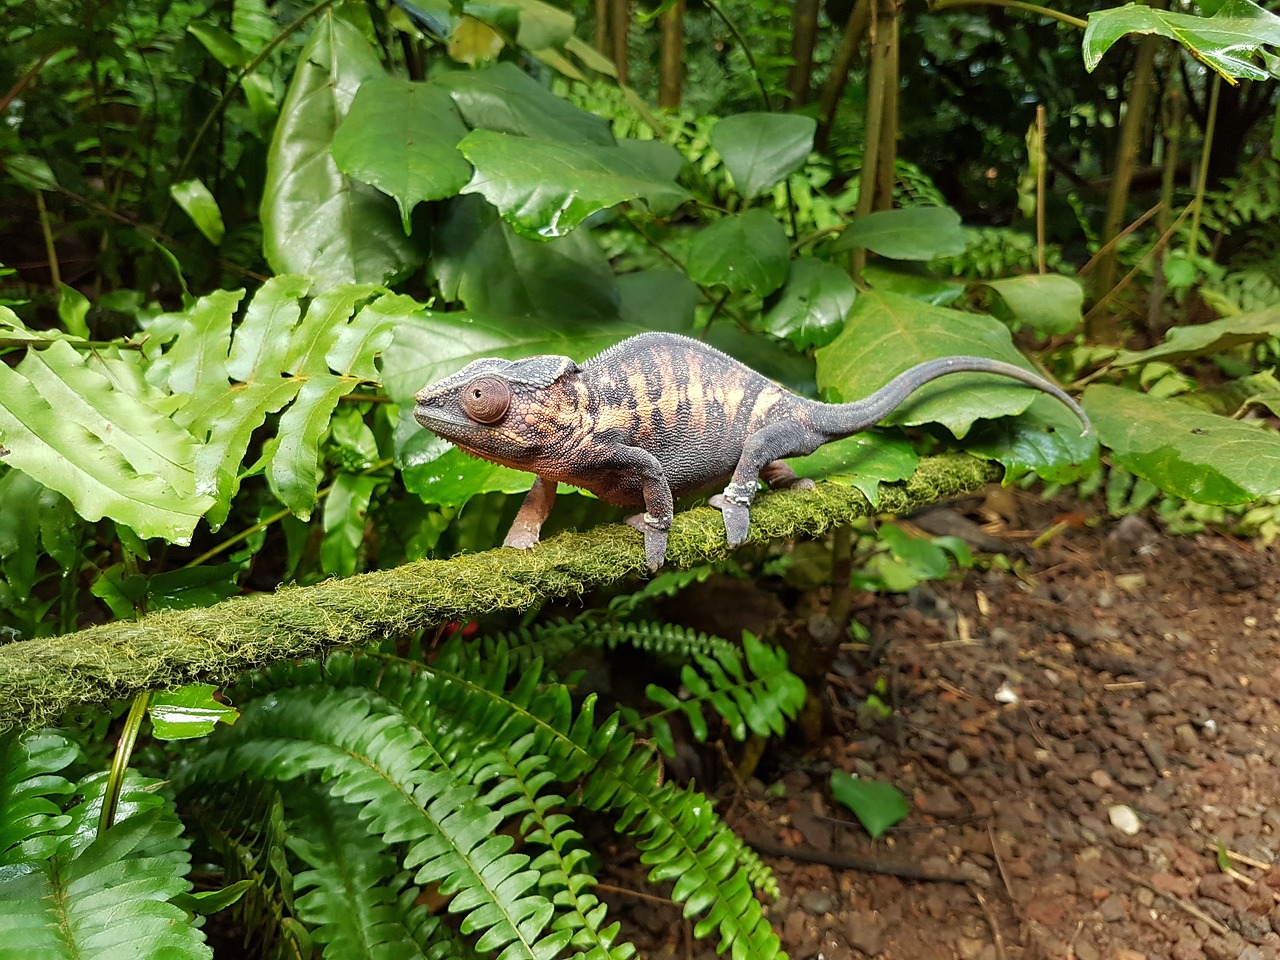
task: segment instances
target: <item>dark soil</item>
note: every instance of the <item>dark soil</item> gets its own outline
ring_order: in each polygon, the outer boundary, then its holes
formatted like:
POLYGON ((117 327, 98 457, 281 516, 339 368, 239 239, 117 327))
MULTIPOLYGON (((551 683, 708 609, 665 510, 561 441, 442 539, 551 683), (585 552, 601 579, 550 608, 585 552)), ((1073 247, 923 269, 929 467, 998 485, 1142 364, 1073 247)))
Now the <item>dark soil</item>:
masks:
MULTIPOLYGON (((902 958, 1141 960, 1259 960, 1280 954, 1280 834, 1280 565, 1276 553, 1213 534, 1174 539, 1137 517, 1063 531, 1027 555, 1021 573, 975 571, 905 596, 860 597, 853 615, 870 630, 869 650, 853 645, 837 652, 817 685, 826 706, 820 735, 791 746, 784 760, 767 760, 743 787, 721 787, 719 808, 736 830, 770 855, 783 895, 768 908, 791 958, 902 958), (830 796, 827 777, 834 768, 893 783, 913 801, 909 817, 876 844, 830 796), (858 709, 880 680, 886 684, 893 714, 877 719, 858 709), (1218 846, 1230 852, 1234 874, 1220 868, 1218 846)), ((613 895, 611 901, 650 935, 645 956, 714 957, 712 941, 694 941, 674 906, 613 895)), ((1052 505, 999 490, 995 500, 973 511, 1016 552, 1059 520, 1052 505)), ((698 606, 751 611, 743 597, 703 597, 698 606)), ((613 882, 638 888, 621 864, 613 882)))

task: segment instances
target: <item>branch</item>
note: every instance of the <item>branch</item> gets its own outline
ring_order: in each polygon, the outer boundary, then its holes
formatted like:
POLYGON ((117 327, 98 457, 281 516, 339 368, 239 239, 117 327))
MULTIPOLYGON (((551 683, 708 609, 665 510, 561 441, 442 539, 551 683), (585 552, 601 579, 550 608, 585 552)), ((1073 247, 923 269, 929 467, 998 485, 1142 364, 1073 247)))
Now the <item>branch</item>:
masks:
MULTIPOLYGON (((54 722, 70 707, 101 704, 146 690, 196 682, 226 683, 243 671, 280 661, 321 655, 338 647, 359 645, 453 621, 466 621, 495 611, 528 609, 549 597, 576 594, 647 571, 641 537, 632 528, 618 524, 553 537, 532 551, 494 550, 443 560, 428 560, 308 587, 282 586, 277 593, 240 596, 206 608, 156 612, 136 621, 117 621, 59 637, 19 641, 0 646, 0 728, 38 726, 54 722)), ((875 513, 902 514, 1000 478, 1000 467, 960 453, 923 459, 915 475, 907 482, 882 485, 879 504, 874 508, 854 488, 825 482, 813 490, 762 494, 753 509, 749 544, 817 534, 875 513)), ((683 567, 727 557, 721 514, 707 507, 678 513, 672 528, 667 558, 670 566, 683 567)))

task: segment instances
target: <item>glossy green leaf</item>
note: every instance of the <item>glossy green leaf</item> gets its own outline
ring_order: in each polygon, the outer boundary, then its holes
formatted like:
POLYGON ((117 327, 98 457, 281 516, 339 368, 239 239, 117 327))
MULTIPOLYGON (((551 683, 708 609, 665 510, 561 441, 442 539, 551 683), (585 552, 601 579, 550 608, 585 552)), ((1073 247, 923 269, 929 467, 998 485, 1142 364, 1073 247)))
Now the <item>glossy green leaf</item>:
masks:
POLYGON ((1174 399, 1156 399, 1137 392, 1095 383, 1086 390, 1082 402, 1094 423, 1102 443, 1110 449, 1110 460, 1174 496, 1201 503, 1218 504, 1244 503, 1260 497, 1280 494, 1280 433, 1261 424, 1247 423, 1208 413, 1174 399))
POLYGON ((158 536, 174 542, 188 542, 200 516, 213 502, 206 492, 198 492, 193 464, 198 445, 195 437, 172 420, 154 410, 136 384, 107 377, 90 354, 59 341, 42 350, 29 352, 15 368, 0 363, 0 445, 9 450, 5 461, 67 497, 84 519, 97 520, 106 515, 133 528, 143 539, 158 536))
POLYGON ((3 158, 2 162, 5 171, 22 187, 33 192, 58 188, 58 182, 49 164, 41 158, 24 154, 16 154, 3 158))
POLYGON ((1243 79, 1266 80, 1275 76, 1275 70, 1267 64, 1265 47, 1280 47, 1280 17, 1249 0, 1226 0, 1210 18, 1134 3, 1090 13, 1083 41, 1085 68, 1092 71, 1106 52, 1120 39, 1129 34, 1156 35, 1175 40, 1203 63, 1228 80, 1243 79))
POLYGON ((216 699, 214 694, 218 688, 210 684, 195 683, 173 690, 156 692, 152 695, 148 709, 154 736, 161 740, 196 739, 210 734, 218 722, 234 724, 240 714, 239 710, 216 699))
POLYGON ((836 251, 854 248, 865 248, 881 256, 895 260, 924 261, 961 254, 967 244, 958 213, 948 207, 914 207, 873 212, 850 223, 832 249, 836 251))
POLYGON ((893 482, 907 479, 913 475, 918 464, 918 456, 910 443, 903 439, 875 433, 862 433, 826 444, 809 456, 787 460, 798 475, 817 480, 828 480, 854 487, 862 492, 873 506, 878 503, 879 485, 883 482, 893 482))
POLYGON ((873 838, 878 838, 908 815, 910 808, 906 798, 897 788, 888 783, 856 778, 842 770, 832 770, 830 781, 833 797, 853 812, 873 838))
POLYGON ((432 436, 427 449, 443 450, 438 456, 402 472, 402 481, 406 490, 420 497, 425 502, 442 506, 461 506, 478 494, 494 492, 509 494, 519 494, 528 491, 534 480, 533 474, 492 463, 467 455, 440 438, 432 436))
POLYGON ((712 146, 720 153, 739 193, 749 199, 758 196, 800 168, 812 150, 817 123, 813 118, 793 113, 746 112, 724 118, 713 127, 710 136, 712 146))
POLYGON ((364 81, 334 137, 331 153, 340 172, 374 186, 393 197, 399 205, 404 233, 410 233, 410 214, 417 203, 456 195, 471 177, 472 169, 456 147, 468 132, 447 92, 438 86, 382 76, 364 81))
POLYGON ((615 323, 619 308, 619 288, 607 258, 587 231, 577 231, 567 236, 544 242, 520 237, 482 197, 472 195, 451 202, 434 234, 432 264, 446 300, 462 303, 472 314, 508 318, 535 318, 541 323, 615 323))
POLYGON ((846 272, 833 264, 810 257, 800 257, 792 263, 786 283, 768 306, 762 318, 763 328, 774 336, 786 338, 798 349, 827 345, 838 333, 857 294, 857 287, 846 272))
POLYGON ((941 278, 922 263, 907 261, 877 260, 867 264, 861 277, 868 287, 882 291, 901 294, 920 301, 938 306, 948 306, 964 297, 965 285, 958 281, 941 278))
POLYGON ((1078 281, 1058 274, 1029 275, 983 282, 995 293, 993 313, 1016 328, 1027 327, 1042 335, 1066 334, 1081 324, 1084 292, 1078 281))
POLYGON ((58 283, 59 294, 57 311, 64 330, 73 337, 88 339, 90 334, 87 322, 87 315, 91 305, 87 298, 76 289, 64 283, 58 283))
POLYGON ((187 29, 214 58, 224 67, 229 69, 243 67, 252 60, 252 54, 229 33, 220 27, 200 20, 189 23, 187 29))
POLYGON ((0 736, 0 876, 4 875, 4 865, 47 859, 62 841, 58 833, 71 819, 63 814, 60 803, 74 792, 74 785, 58 773, 80 758, 81 750, 74 742, 53 730, 36 730, 19 734, 12 732, 0 736))
POLYGON ((378 477, 344 473, 338 475, 324 504, 323 519, 324 534, 320 548, 320 564, 326 573, 343 577, 354 575, 358 557, 366 536, 366 515, 373 491, 379 481, 378 477))
POLYGON ((170 194, 191 219, 201 234, 215 246, 220 245, 225 234, 225 228, 221 212, 216 200, 206 185, 200 179, 192 179, 170 185, 170 194))
MULTIPOLYGON (((657 216, 667 216, 690 195, 670 179, 671 163, 656 163, 648 151, 625 150, 616 145, 574 144, 514 136, 488 130, 474 130, 457 147, 475 167, 475 175, 462 192, 481 194, 518 230, 526 236, 546 239, 563 236, 592 214, 630 200, 644 200, 657 216)), ((662 143, 658 149, 675 154, 674 149, 662 143)))
POLYGON ((1190 357, 1221 353, 1243 344, 1262 342, 1280 335, 1280 305, 1276 305, 1207 323, 1173 327, 1167 333, 1164 343, 1143 351, 1121 351, 1113 363, 1118 366, 1133 366, 1155 361, 1175 362, 1190 357))
POLYGON ((447 73, 432 81, 449 91, 468 127, 534 138, 584 144, 610 145, 615 142, 608 125, 603 119, 579 109, 556 95, 511 63, 501 63, 487 69, 447 73))
POLYGON ((240 593, 239 576, 244 570, 238 562, 176 569, 155 574, 130 573, 123 563, 116 563, 102 570, 91 586, 91 592, 107 604, 118 619, 133 619, 141 612, 165 609, 177 610, 209 606, 240 593))
POLYGON ((699 231, 690 244, 686 267, 691 280, 704 284, 720 284, 735 292, 750 291, 763 296, 780 288, 787 279, 790 265, 788 239, 780 222, 771 214, 763 210, 750 210, 744 213, 723 217, 699 231))
POLYGON ((1038 394, 1024 414, 1015 418, 1006 417, 977 424, 967 437, 964 447, 968 452, 999 462, 1005 469, 1005 482, 1012 482, 1031 473, 1053 483, 1071 483, 1096 470, 1098 443, 1096 435, 1084 436, 1078 417, 1056 399, 1038 394))
POLYGON ((329 152, 333 138, 361 84, 384 74, 376 53, 356 28, 331 15, 322 17, 299 58, 269 149, 261 212, 264 252, 274 272, 309 274, 323 290, 349 282, 380 282, 404 274, 424 259, 417 246, 405 235, 394 200, 372 187, 341 173, 329 152))
MULTIPOLYGON (((986 356, 1030 368, 1028 362, 1014 349, 1008 328, 993 318, 936 307, 893 293, 865 290, 856 300, 842 332, 831 344, 816 351, 818 385, 849 401, 867 396, 908 368, 927 359, 953 355, 986 356)), ((945 425, 956 437, 963 437, 978 419, 1020 414, 1035 400, 1035 389, 995 375, 962 373, 946 376, 921 388, 887 420, 913 426, 933 421, 945 425)))

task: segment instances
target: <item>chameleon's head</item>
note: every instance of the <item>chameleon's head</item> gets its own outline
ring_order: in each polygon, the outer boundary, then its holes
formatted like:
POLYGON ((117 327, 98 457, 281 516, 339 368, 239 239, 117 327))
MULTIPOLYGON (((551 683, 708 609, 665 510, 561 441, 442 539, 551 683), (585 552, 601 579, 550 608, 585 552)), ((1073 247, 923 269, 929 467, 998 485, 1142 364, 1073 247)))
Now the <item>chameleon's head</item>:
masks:
POLYGON ((496 358, 479 359, 456 373, 416 393, 415 419, 422 425, 470 453, 505 464, 524 468, 547 444, 549 429, 558 423, 554 408, 555 393, 552 389, 563 377, 578 371, 578 365, 568 357, 547 355, 512 361, 496 358))

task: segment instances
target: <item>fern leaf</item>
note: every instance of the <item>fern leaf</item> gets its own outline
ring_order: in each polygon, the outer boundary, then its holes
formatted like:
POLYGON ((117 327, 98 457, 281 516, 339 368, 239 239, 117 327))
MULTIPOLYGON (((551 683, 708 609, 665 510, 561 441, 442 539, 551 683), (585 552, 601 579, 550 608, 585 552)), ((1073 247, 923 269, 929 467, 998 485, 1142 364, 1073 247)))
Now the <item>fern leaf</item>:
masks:
POLYGON ((61 841, 60 831, 71 819, 62 813, 61 805, 50 797, 65 798, 74 791, 74 785, 57 774, 81 755, 78 746, 55 731, 38 731, 22 735, 11 734, 0 737, 0 877, 5 876, 3 865, 45 859, 52 855, 61 841))
POLYGON ((351 816, 351 807, 331 797, 311 797, 307 806, 297 805, 288 846, 311 868, 296 875, 297 891, 308 891, 296 899, 297 918, 313 926, 315 940, 325 944, 324 956, 330 960, 397 960, 427 955, 462 960, 476 955, 423 906, 416 903, 418 892, 386 849, 370 844, 367 832, 351 816))
POLYGON ((133 960, 138 957, 164 957, 168 960, 204 960, 213 954, 183 910, 167 901, 190 888, 181 824, 169 808, 156 807, 121 821, 78 852, 68 843, 51 858, 33 863, 31 872, 0 882, 0 926, 4 939, 3 955, 38 957, 42 960, 83 960, 133 960))
POLYGON ((385 699, 373 702, 365 690, 281 690, 250 705, 226 738, 185 774, 221 778, 247 772, 260 777, 289 780, 311 771, 324 774, 334 795, 358 806, 368 829, 390 843, 406 843, 405 867, 416 868, 415 881, 422 884, 437 882, 445 895, 457 894, 448 909, 463 914, 462 932, 478 935, 477 950, 500 950, 503 960, 520 957, 538 960, 555 956, 567 938, 558 932, 543 935, 554 909, 548 899, 532 891, 538 876, 527 868, 529 856, 511 853, 512 839, 495 833, 501 817, 479 803, 476 788, 459 782, 445 764, 445 758, 401 712, 381 712, 391 706, 385 699))

